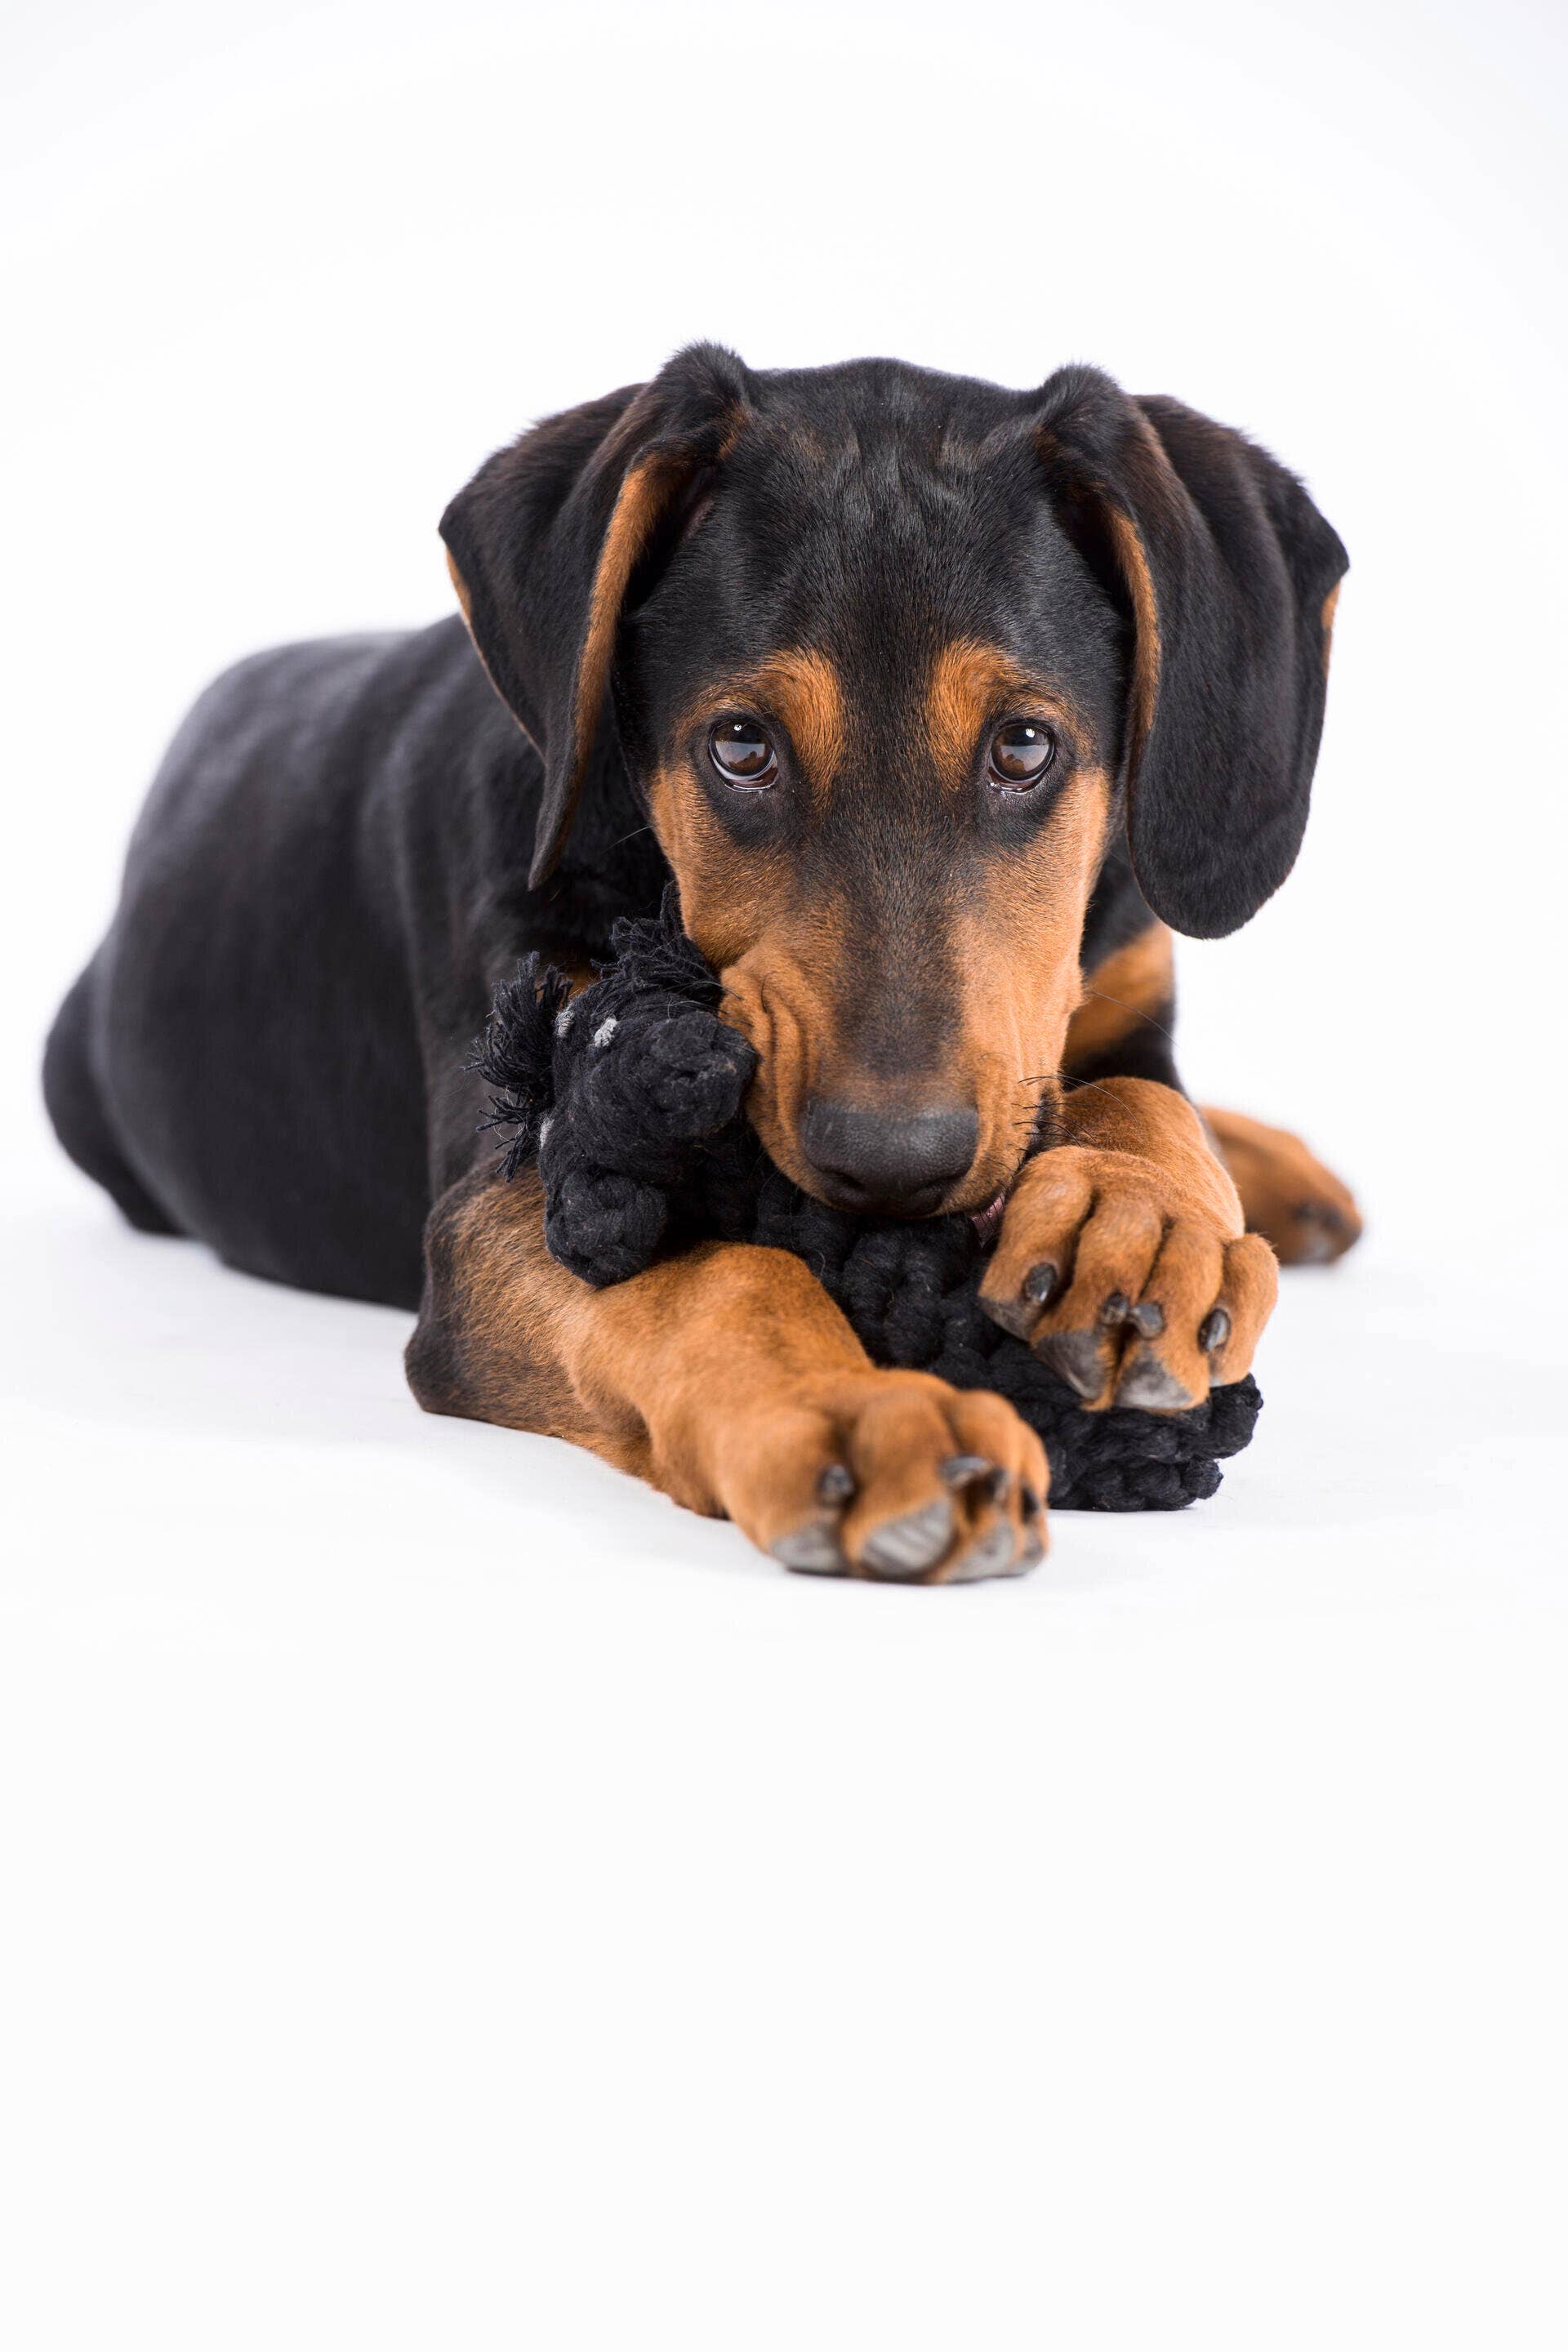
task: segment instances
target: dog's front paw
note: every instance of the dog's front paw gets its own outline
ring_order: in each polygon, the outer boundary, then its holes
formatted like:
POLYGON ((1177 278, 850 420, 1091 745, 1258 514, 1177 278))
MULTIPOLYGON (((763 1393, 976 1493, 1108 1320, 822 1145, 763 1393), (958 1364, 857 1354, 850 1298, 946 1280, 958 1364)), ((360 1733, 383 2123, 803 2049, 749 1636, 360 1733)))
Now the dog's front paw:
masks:
POLYGON ((869 1370, 808 1376, 760 1421, 737 1418, 719 1483, 728 1513, 758 1544, 794 1570, 906 1582, 957 1582, 1022 1572, 1044 1553, 1048 1465, 1041 1443, 1006 1402, 989 1391, 958 1391, 929 1374, 869 1370))
POLYGON ((1243 1233, 1238 1205, 1228 1183, 1192 1181, 1133 1153, 1066 1145, 1045 1152, 1026 1164, 1005 1207, 997 1244, 980 1289, 981 1302, 994 1321, 1030 1346, 1091 1410, 1118 1405, 1164 1413, 1188 1410, 1203 1402, 1210 1388, 1244 1376, 1278 1293, 1277 1265, 1267 1241, 1243 1233))

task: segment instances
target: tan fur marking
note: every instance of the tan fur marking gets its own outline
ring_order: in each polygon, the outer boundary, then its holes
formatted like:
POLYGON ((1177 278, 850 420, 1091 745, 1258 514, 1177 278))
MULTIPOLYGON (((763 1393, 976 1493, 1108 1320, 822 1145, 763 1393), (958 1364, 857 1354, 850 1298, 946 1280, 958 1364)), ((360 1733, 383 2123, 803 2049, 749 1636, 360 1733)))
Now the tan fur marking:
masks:
POLYGON ((776 651, 753 668, 726 677, 703 693, 683 717, 677 732, 687 738, 735 705, 755 709, 764 720, 771 719, 784 727, 808 786, 819 797, 826 792, 845 761, 847 740, 844 689, 837 667, 825 653, 808 647, 776 651))
POLYGON ((768 933, 783 933, 790 924, 794 875, 791 861, 781 852, 737 845, 692 779, 682 758, 660 766, 649 781, 647 796, 655 834, 677 879, 684 929, 720 971, 742 956, 768 933))
POLYGON ((762 664, 752 680, 752 689, 764 714, 775 714, 784 722, 810 786, 820 794, 827 790, 843 766, 846 754, 845 703, 841 682, 833 662, 821 651, 800 649, 777 652, 762 664))
POLYGON ((1094 1059, 1143 1024, 1171 1001, 1173 986, 1173 936, 1164 925, 1156 921, 1097 967, 1084 982, 1083 997, 1069 1024, 1063 1061, 1067 1070, 1094 1059))
POLYGON ((446 560, 449 574, 466 625, 472 636, 471 599, 469 591, 452 551, 448 548, 446 551, 446 560))
POLYGON ((806 908, 794 903, 785 918, 761 928, 747 951, 724 964, 723 1017, 749 1038, 762 1060, 748 1102, 749 1117, 771 1158, 796 1181, 809 1188, 813 1175, 801 1150, 800 1126, 810 1094, 831 1083, 825 1071, 833 1055, 837 1024, 833 1003, 833 985, 849 948, 850 929, 842 903, 825 901, 806 908))
POLYGON ((1110 780, 1103 771, 1079 771, 1065 788, 1047 829, 1026 860, 1021 859, 983 911, 957 915, 952 938, 961 977, 961 1066, 970 1078, 980 1121, 979 1147, 962 1196, 948 1205, 984 1208, 1013 1180, 1029 1140, 1031 1118, 1047 1095, 1054 1095, 1068 1027, 1082 988, 1077 958, 1085 906, 1102 856, 1110 795, 1110 780))
POLYGON ((1203 1112, 1242 1200, 1247 1230, 1265 1236, 1283 1264, 1327 1263, 1344 1254, 1361 1235, 1363 1223, 1351 1191, 1295 1135, 1236 1112, 1205 1107, 1203 1112))
POLYGON ((580 659, 574 709, 578 782, 607 684, 616 628, 628 582, 670 488, 684 469, 666 459, 648 457, 632 466, 626 474, 601 551, 590 601, 588 625, 580 659))
POLYGON ((1227 1172, 1205 1134, 1200 1116, 1184 1096, 1168 1087, 1145 1078, 1116 1078, 1077 1091, 1067 1098, 1063 1114, 1068 1141, 1081 1147, 1134 1157, 1158 1169, 1168 1214, 1205 1218, 1227 1239, 1239 1236, 1244 1229, 1240 1201, 1227 1172))
POLYGON ((1135 627, 1131 690, 1132 739, 1131 766, 1135 774, 1153 723, 1162 659, 1158 609, 1152 578, 1141 535, 1130 518, 1111 505, 1105 512, 1133 606, 1135 627))
POLYGON ((985 729, 1005 717, 1036 716, 1067 734, 1081 755, 1087 732, 1058 695, 1047 694, 1021 670, 1002 649, 972 640, 957 639, 942 647, 932 662, 924 701, 925 734, 940 773, 948 786, 961 788, 971 780, 985 729))
POLYGON ((1321 625, 1323 635, 1323 666, 1326 676, 1330 666, 1332 633, 1337 605, 1343 583, 1336 583, 1324 600, 1321 611, 1321 625))

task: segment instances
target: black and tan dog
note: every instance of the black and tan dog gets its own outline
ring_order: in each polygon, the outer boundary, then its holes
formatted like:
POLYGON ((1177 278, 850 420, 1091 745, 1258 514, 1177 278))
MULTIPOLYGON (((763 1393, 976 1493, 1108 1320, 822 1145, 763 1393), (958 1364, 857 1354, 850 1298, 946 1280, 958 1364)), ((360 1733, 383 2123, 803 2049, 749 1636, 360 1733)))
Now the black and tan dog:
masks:
POLYGON ((114 926, 58 1016, 46 1056, 47 1099, 64 1146, 141 1229, 199 1235, 237 1268, 327 1292, 421 1307, 408 1370, 421 1404, 573 1439, 788 1557, 801 1528, 831 1526, 849 1570, 944 1578, 1010 1525, 1017 1559, 1038 1550, 1039 1443, 1000 1399, 873 1366, 802 1261, 770 1250, 712 1244, 595 1293, 545 1253, 536 1185, 500 1182, 468 1054, 495 987, 531 948, 585 976, 619 913, 651 911, 673 875, 686 928, 725 980, 727 1013, 762 1055, 749 1110, 769 1153, 803 1187, 833 1203, 918 1215, 963 1208, 1000 1221, 984 1294, 997 1318, 1047 1351, 1086 1402, 1177 1411, 1247 1370, 1284 1260, 1336 1255, 1358 1231, 1350 1196, 1291 1137, 1189 1105, 1171 1061, 1171 929, 1212 938, 1243 924, 1289 872, 1306 821, 1343 547, 1294 478, 1241 436, 1167 399, 1135 400, 1081 367, 1024 394, 886 362, 755 374, 721 348, 691 348, 653 379, 549 420, 484 466, 442 521, 463 615, 415 635, 302 645, 247 660, 210 688, 174 742, 134 836, 114 926))

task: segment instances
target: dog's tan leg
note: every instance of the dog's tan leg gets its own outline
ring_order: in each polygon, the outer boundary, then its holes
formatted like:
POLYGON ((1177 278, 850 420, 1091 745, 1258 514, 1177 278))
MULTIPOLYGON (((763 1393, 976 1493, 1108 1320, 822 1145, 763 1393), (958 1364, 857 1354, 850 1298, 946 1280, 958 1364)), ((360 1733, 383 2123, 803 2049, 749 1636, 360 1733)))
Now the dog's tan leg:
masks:
POLYGON ((1284 1265, 1326 1263, 1341 1257, 1360 1238, 1363 1223, 1352 1196, 1341 1180, 1319 1161, 1297 1136, 1235 1112, 1205 1107, 1203 1112, 1240 1196, 1247 1231, 1264 1235, 1284 1265))
POLYGON ((425 1408, 569 1438, 647 1479, 695 1511, 731 1517, 753 1540, 792 1568, 910 1580, 961 1580, 1026 1568, 1042 1551, 1047 1466, 1041 1443, 1003 1400, 986 1391, 960 1391, 926 1374, 874 1369, 847 1321, 800 1259, 773 1249, 712 1242, 598 1292, 559 1267, 543 1244, 542 1192, 531 1174, 505 1184, 487 1171, 464 1180, 438 1201, 427 1225, 426 1295, 406 1361, 413 1391, 425 1408))

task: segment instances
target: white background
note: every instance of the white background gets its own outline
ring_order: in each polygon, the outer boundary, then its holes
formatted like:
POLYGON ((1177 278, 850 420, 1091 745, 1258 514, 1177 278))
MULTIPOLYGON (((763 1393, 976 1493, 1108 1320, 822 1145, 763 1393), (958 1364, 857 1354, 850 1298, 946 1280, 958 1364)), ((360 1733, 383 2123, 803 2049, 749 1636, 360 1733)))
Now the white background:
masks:
POLYGON ((1568 2096, 1562 1177, 1563 52, 1545 5, 1215 5, 643 6, 27 5, 9 12, 4 93, 5 837, 1 907, 7 1549, 0 1601, 0 2332, 8 2347, 1561 2347, 1568 2096), (766 367, 882 351, 1022 385, 1078 356, 1247 427, 1302 471, 1351 548, 1314 825, 1290 886, 1239 940, 1183 951, 1184 1065, 1200 1091, 1301 1127, 1362 1193, 1370 1237, 1337 1273, 1289 1279, 1260 1364, 1269 1411, 1216 1502, 1175 1520, 1060 1517, 1047 1564, 1023 1585, 915 1594, 785 1579, 716 1527, 552 1443, 419 1417, 400 1383, 404 1317, 274 1291, 125 1229, 51 1148, 36 1099, 39 1035, 110 911, 125 835, 165 737, 213 670, 261 642, 445 612, 436 516, 480 457, 534 416, 642 374, 700 333, 766 367))

